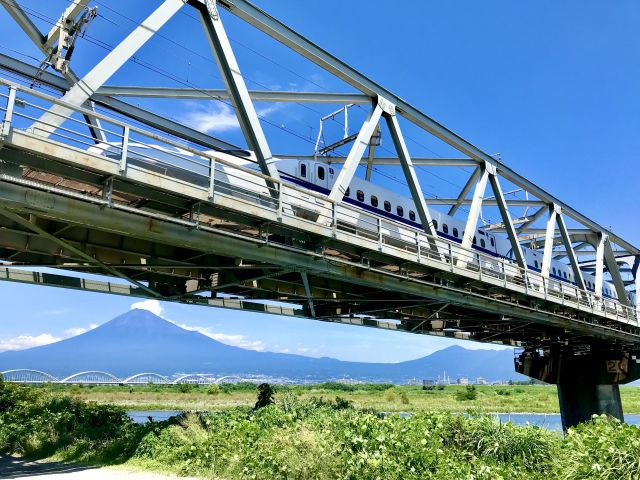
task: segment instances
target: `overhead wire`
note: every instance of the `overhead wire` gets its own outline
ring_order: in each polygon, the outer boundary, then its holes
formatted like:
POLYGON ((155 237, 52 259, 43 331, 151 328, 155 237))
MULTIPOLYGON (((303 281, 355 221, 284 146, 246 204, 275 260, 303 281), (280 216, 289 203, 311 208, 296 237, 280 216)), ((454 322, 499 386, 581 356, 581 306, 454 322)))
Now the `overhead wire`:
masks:
MULTIPOLYGON (((141 59, 139 55, 133 55, 130 61, 166 78, 207 95, 213 99, 218 100, 235 109, 232 103, 211 95, 199 86, 186 79, 181 78, 152 63, 141 59)), ((237 40, 229 38, 235 43, 304 80, 314 84, 326 91, 330 91, 316 82, 299 74, 237 40)), ((314 143, 313 139, 274 122, 262 115, 257 114, 261 120, 270 125, 309 143, 314 143)), ((214 63, 213 60, 157 31, 155 35, 188 52, 199 57, 208 62, 214 63)), ((113 46, 86 33, 83 38, 86 41, 109 51, 113 50, 113 46)), ((28 7, 19 6, 24 10, 39 19, 55 25, 57 21, 38 11, 28 7)), ((102 7, 137 25, 137 21, 112 8, 101 1, 92 0, 102 7)), ((390 174, 383 172, 378 167, 373 167, 374 171, 384 177, 392 180, 406 187, 407 183, 390 174)), ((407 139, 443 159, 440 154, 409 136, 405 135, 407 139)), ((428 169, 429 174, 457 188, 462 188, 462 186, 434 173, 428 169)), ((272 89, 244 75, 245 79, 268 90, 272 89)), ((119 24, 100 12, 99 17, 114 25, 119 24)), ((297 103, 321 116, 321 112, 306 105, 297 103)), ((195 16, 183 11, 186 16, 197 21, 195 16)), ((380 148, 392 154, 396 153, 385 147, 380 148)), ((427 194, 435 199, 439 197, 428 192, 427 194)), ((34 57, 14 51, 33 59, 38 60, 34 57)), ((338 124, 345 126, 340 122, 334 119, 338 124)), ((314 129, 312 125, 307 125, 310 129, 314 129)), ((417 168, 426 169, 423 165, 417 168)), ((467 211, 462 206, 460 210, 467 211)), ((7 0, 0 0, 4 4, 7 0)), ((208 75, 213 73, 207 70, 208 75)), ((356 105, 361 109, 361 105, 356 105)))

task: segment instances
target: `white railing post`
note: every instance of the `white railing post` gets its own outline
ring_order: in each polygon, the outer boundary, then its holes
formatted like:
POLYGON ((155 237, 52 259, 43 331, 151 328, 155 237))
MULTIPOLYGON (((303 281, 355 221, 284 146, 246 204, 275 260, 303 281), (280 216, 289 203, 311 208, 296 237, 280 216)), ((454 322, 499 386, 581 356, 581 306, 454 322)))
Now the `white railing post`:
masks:
POLYGON ((332 212, 331 210, 332 218, 332 233, 334 238, 338 237, 337 236, 337 202, 333 201, 331 203, 332 212))
POLYGON ((128 125, 125 125, 123 128, 122 142, 121 147, 121 152, 120 165, 119 170, 121 174, 125 174, 127 166, 128 145, 129 143, 130 129, 128 125))
POLYGON ((209 186, 208 197, 211 202, 214 203, 215 197, 215 176, 216 162, 215 157, 210 157, 210 163, 209 182, 209 186))
POLYGON ((4 141, 10 132, 12 119, 16 96, 16 88, 12 86, 9 88, 7 102, 4 119, 0 131, 0 141, 4 141))
POLYGON ((381 252, 383 244, 382 226, 382 222, 380 217, 376 217, 378 233, 378 247, 381 252))
POLYGON ((278 221, 282 221, 283 205, 283 183, 278 181, 278 182, 274 183, 278 185, 278 190, 277 209, 277 217, 278 221))
POLYGON ((420 236, 419 232, 416 231, 415 233, 415 237, 417 257, 417 262, 420 263, 421 263, 421 257, 420 240, 420 236))

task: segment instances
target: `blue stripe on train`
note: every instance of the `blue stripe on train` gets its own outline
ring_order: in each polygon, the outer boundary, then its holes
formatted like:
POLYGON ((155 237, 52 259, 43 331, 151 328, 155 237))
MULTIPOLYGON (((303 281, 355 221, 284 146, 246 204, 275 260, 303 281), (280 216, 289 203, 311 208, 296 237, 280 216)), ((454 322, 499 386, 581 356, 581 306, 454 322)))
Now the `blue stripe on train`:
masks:
MULTIPOLYGON (((386 211, 374 207, 346 196, 343 200, 344 202, 370 212, 405 224, 418 229, 422 229, 422 225, 386 211)), ((327 195, 331 192, 329 189, 319 186, 291 175, 284 172, 280 172, 288 181, 313 191, 327 195)), ((512 259, 477 245, 472 245, 472 249, 485 253, 494 257, 508 260, 512 259)), ((461 244, 463 240, 441 232, 437 232, 438 236, 459 244, 461 244)), ((570 281, 560 276, 550 273, 548 277, 577 286, 576 282, 570 281)), ((541 270, 531 265, 527 265, 532 271, 541 272, 541 270)), ((615 298, 611 296, 604 294, 601 296, 613 299, 615 298)), ((594 289, 587 289, 593 292, 594 289)))

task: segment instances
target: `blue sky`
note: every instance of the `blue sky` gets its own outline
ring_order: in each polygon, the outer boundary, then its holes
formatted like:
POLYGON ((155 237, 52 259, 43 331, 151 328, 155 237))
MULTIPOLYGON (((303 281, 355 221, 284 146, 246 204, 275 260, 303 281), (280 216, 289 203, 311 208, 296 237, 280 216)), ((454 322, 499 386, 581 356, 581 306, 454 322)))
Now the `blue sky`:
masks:
MULTIPOLYGON (((362 0, 338 1, 255 0, 258 5, 491 154, 499 152, 504 162, 574 207, 634 243, 640 245, 640 226, 637 221, 637 187, 640 175, 637 158, 640 147, 640 37, 636 34, 640 18, 640 3, 634 0, 608 2, 585 0, 515 2, 508 0, 437 2, 432 0, 398 4, 362 0)), ((315 322, 173 304, 147 305, 175 323, 196 327, 220 340, 246 347, 355 360, 397 361, 421 356, 453 343, 447 340, 315 322)), ((19 348, 65 337, 104 322, 132 307, 133 299, 0 282, 4 316, 0 326, 0 349, 19 348)), ((193 13, 187 7, 135 56, 146 63, 159 67, 164 73, 155 73, 130 61, 109 83, 172 86, 219 87, 222 83, 193 13)), ((227 14, 224 21, 249 88, 351 91, 347 86, 227 14)), ((133 22, 149 14, 159 1, 132 2, 100 0, 95 3, 100 14, 88 30, 88 38, 79 40, 71 65, 80 75, 107 52, 93 38, 114 46, 133 28, 133 22)), ((268 121, 264 128, 275 152, 311 153, 319 116, 329 113, 330 107, 277 106, 260 104, 257 111, 268 121)), ((138 102, 240 145, 244 142, 227 105, 209 102, 142 101, 138 102)), ((37 64, 42 57, 0 8, 0 51, 37 64)), ((464 171, 454 170, 446 174, 420 172, 425 191, 450 197, 466 180, 464 171)), ((452 149, 402 123, 413 156, 452 156, 452 149)), ((39 13, 38 26, 48 31, 50 18, 56 18, 67 3, 63 1, 21 0, 22 5, 39 13)), ((355 126, 367 111, 355 108, 352 115, 355 126)), ((405 188, 380 176, 376 177, 395 188, 405 188)))

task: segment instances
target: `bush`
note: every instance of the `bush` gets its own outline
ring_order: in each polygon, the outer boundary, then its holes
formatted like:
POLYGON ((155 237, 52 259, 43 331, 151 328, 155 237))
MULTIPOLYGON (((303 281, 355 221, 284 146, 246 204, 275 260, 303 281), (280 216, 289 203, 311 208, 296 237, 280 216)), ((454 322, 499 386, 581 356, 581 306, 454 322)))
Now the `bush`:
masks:
POLYGON ((407 405, 410 403, 407 393, 403 391, 400 395, 400 400, 402 404, 407 405))
POLYGON ((385 390, 383 395, 383 399, 387 402, 393 402, 397 401, 398 397, 398 396, 394 388, 390 388, 386 390, 385 390))
POLYGON ((179 392, 184 393, 188 393, 192 391, 193 387, 191 384, 187 383, 180 383, 178 386, 178 388, 179 392))
POLYGON ((301 400, 291 391, 285 391, 283 401, 254 410, 242 408, 207 414, 185 414, 167 421, 141 425, 134 424, 121 408, 84 402, 68 397, 56 396, 53 388, 34 388, 0 382, 0 454, 19 454, 37 458, 53 456, 63 460, 99 464, 128 463, 134 466, 205 478, 290 479, 387 479, 391 480, 446 479, 491 480, 560 479, 640 479, 640 429, 601 416, 570 431, 565 437, 537 427, 519 427, 484 416, 470 418, 449 413, 419 413, 408 418, 392 415, 381 417, 375 412, 359 409, 343 398, 301 400))
POLYGON ((558 478, 567 480, 576 478, 585 479, 640 479, 640 462, 637 455, 640 450, 640 428, 623 423, 604 415, 595 417, 589 422, 570 429, 567 433, 561 453, 556 464, 555 472, 558 478))
POLYGON ((474 400, 477 398, 478 394, 476 387, 473 385, 467 385, 465 389, 457 391, 455 396, 456 400, 461 401, 465 401, 474 400))
POLYGON ((212 384, 208 386, 206 392, 209 395, 218 395, 221 391, 220 386, 217 384, 212 384))

